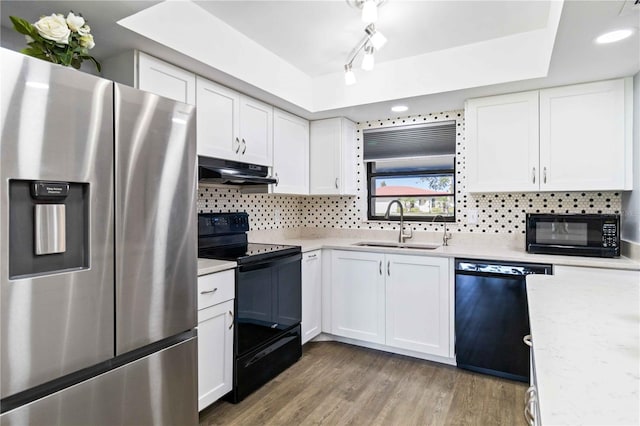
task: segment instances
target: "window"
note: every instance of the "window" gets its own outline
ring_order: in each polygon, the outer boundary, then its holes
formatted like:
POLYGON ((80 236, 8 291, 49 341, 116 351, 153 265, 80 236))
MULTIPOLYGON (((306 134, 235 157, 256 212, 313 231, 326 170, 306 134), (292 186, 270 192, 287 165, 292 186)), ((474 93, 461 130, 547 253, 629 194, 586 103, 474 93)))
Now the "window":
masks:
POLYGON ((384 218, 390 202, 396 199, 402 202, 405 220, 422 221, 455 221, 455 121, 441 123, 432 123, 364 131, 364 158, 367 165, 368 200, 368 220, 375 220, 399 220, 399 209, 396 203, 391 206, 389 219, 384 218))

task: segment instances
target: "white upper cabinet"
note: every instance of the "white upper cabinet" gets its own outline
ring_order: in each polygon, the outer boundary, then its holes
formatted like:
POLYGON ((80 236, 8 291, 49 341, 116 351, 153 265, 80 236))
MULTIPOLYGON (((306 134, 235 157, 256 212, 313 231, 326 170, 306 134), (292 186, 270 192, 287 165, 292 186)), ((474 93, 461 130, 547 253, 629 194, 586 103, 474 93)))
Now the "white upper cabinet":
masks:
POLYGON ((309 121, 277 109, 274 109, 273 140, 273 175, 278 182, 272 186, 273 193, 309 195, 309 121))
POLYGON ((483 98, 467 100, 465 117, 467 133, 467 188, 469 192, 532 191, 538 190, 538 148, 539 144, 538 125, 538 92, 534 91, 483 98))
POLYGON ((632 158, 630 140, 627 136, 627 125, 631 120, 625 108, 625 79, 614 80, 541 90, 540 95, 540 147, 541 189, 546 191, 569 190, 606 190, 629 189, 626 162, 632 158))
POLYGON ((225 159, 268 166, 272 166, 273 120, 273 108, 269 105, 263 103, 203 78, 197 77, 197 127, 198 155, 225 159))
POLYGON ((356 124, 342 117, 315 121, 310 122, 310 194, 335 195, 355 195, 357 186, 356 157, 356 124))
POLYGON ((203 78, 197 76, 197 149, 198 155, 236 160, 240 147, 238 118, 240 101, 238 93, 203 78))
POLYGON ((631 78, 554 88, 514 94, 468 100, 466 106, 468 191, 473 192, 568 191, 622 190, 631 188, 631 125, 632 119, 631 78))
POLYGON ((273 108, 272 106, 240 94, 240 115, 239 119, 240 129, 239 137, 240 137, 241 146, 238 153, 240 161, 268 166, 272 166, 273 126, 273 108))
POLYGON ((183 69, 170 64, 148 55, 142 52, 138 52, 138 71, 137 88, 146 91, 181 102, 194 105, 196 104, 196 78, 194 74, 183 69))

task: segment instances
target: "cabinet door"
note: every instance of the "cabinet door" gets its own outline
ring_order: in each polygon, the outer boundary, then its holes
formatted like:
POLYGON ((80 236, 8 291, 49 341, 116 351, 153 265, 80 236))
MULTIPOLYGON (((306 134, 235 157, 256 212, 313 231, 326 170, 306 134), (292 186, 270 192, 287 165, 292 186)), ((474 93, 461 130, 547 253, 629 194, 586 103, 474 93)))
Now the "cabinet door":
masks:
POLYGON ((198 311, 198 407, 200 411, 223 396, 232 389, 233 357, 233 319, 234 301, 230 300, 198 311))
POLYGON ((621 79, 541 90, 540 95, 540 143, 541 189, 550 191, 593 190, 608 190, 625 189, 625 81, 621 79))
POLYGON ((274 193, 293 194, 305 195, 309 193, 309 122, 301 118, 276 109, 274 111, 273 166, 274 176, 278 182, 272 187, 274 193))
POLYGON ((321 254, 321 250, 317 250, 303 254, 302 267, 302 345, 322 332, 321 331, 321 303, 322 293, 321 254))
POLYGON ((273 107, 248 97, 240 95, 240 136, 241 146, 239 152, 239 161, 267 166, 272 166, 273 124, 273 107))
POLYGON ((339 181, 341 157, 340 150, 342 131, 341 122, 340 118, 334 118, 325 120, 311 121, 310 126, 310 194, 323 194, 328 195, 340 193, 339 181))
POLYGON ((238 124, 240 99, 238 93, 198 76, 197 81, 197 151, 198 155, 234 160, 238 160, 238 153, 241 147, 238 124))
POLYGON ((331 293, 331 308, 332 334, 364 341, 385 344, 385 301, 384 254, 334 250, 332 254, 331 293))
POLYGON ((340 155, 341 172, 339 178, 340 195, 356 195, 357 189, 356 147, 356 124, 344 118, 342 120, 342 133, 340 155))
POLYGON ((149 92, 181 102, 193 105, 196 105, 196 89, 195 74, 189 72, 180 68, 143 53, 139 51, 138 62, 138 89, 149 92))
POLYGON ((535 191, 539 190, 539 164, 538 91, 533 91, 485 98, 471 99, 467 101, 465 115, 467 134, 467 189, 471 192, 490 192, 535 191))
POLYGON ((444 357, 449 356, 449 288, 450 282, 449 263, 447 258, 401 255, 386 255, 386 345, 444 357))

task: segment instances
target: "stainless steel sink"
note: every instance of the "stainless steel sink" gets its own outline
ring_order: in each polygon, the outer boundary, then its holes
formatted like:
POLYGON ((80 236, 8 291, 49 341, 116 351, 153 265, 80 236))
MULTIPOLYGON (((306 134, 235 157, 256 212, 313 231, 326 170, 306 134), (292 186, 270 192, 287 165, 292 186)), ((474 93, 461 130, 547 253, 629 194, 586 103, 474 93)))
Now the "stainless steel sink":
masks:
POLYGON ((359 242, 352 245, 355 245, 353 246, 368 247, 393 248, 413 249, 422 250, 432 250, 440 247, 440 245, 432 244, 405 243, 391 242, 359 242))

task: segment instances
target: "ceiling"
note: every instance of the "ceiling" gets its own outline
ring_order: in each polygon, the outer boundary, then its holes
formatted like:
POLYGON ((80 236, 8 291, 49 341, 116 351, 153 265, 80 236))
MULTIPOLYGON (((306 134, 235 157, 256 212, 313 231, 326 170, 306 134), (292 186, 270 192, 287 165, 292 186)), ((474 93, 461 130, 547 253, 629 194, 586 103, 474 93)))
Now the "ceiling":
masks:
MULTIPOLYGON (((20 49, 24 40, 10 29, 8 15, 16 15, 34 22, 40 15, 73 10, 87 16, 97 43, 91 54, 101 60, 126 49, 137 48, 309 119, 344 115, 356 121, 363 121, 391 117, 390 106, 400 102, 409 106, 408 115, 462 108, 466 98, 632 75, 640 71, 640 37, 638 31, 631 39, 605 46, 594 45, 593 39, 604 31, 621 27, 640 27, 640 8, 630 9, 630 1, 616 0, 593 1, 572 0, 564 3, 546 76, 471 87, 452 87, 443 92, 419 96, 406 95, 381 102, 369 102, 314 112, 288 101, 259 85, 212 67, 178 49, 174 49, 122 27, 117 21, 160 3, 156 1, 23 1, 1 0, 0 5, 0 21, 3 26, 1 44, 6 47, 20 49)), ((350 50, 361 37, 364 25, 359 18, 359 10, 351 8, 343 1, 239 1, 197 1, 198 6, 217 16, 232 28, 311 77, 325 78, 330 73, 339 73, 350 50)), ((515 34, 535 30, 546 23, 550 3, 545 1, 416 1, 388 0, 380 9, 378 28, 390 41, 377 55, 377 67, 370 75, 390 64, 420 55, 451 51, 484 40, 500 40, 515 34)), ((278 71, 261 68, 264 64, 258 63, 254 66, 266 74, 272 74, 278 71)), ((161 26, 170 34, 174 27, 162 21, 161 26)), ((208 43, 224 43, 225 40, 207 40, 208 43)))
MULTIPOLYGON (((342 70, 350 51, 364 37, 364 25, 360 18, 361 10, 349 6, 346 1, 326 1, 195 1, 201 7, 312 77, 342 70)), ((549 3, 544 1, 422 1, 391 0, 381 4, 379 11, 379 18, 375 27, 387 37, 388 43, 375 56, 378 63, 469 44, 542 28, 547 24, 549 3)))

